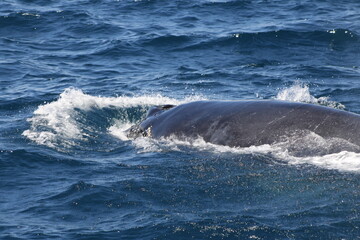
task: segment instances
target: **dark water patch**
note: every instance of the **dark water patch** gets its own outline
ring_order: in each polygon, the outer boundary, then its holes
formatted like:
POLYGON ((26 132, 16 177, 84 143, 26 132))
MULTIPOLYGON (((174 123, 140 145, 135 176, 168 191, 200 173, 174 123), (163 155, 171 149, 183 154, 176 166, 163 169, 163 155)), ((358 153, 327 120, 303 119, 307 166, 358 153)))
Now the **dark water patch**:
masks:
POLYGON ((18 45, 19 42, 17 40, 10 38, 5 37, 1 37, 0 39, 2 44, 0 46, 1 53, 4 57, 8 57, 7 58, 2 60, 2 62, 5 66, 6 65, 10 63, 15 63, 14 57, 16 56, 20 56, 25 54, 28 52, 24 49, 20 49, 18 45), (8 47, 3 47, 6 45, 8 47), (11 49, 8 48, 11 47, 11 49))
POLYGON ((263 60, 260 60, 256 62, 243 65, 242 67, 247 68, 262 68, 272 66, 276 66, 283 65, 284 63, 277 61, 270 61, 265 59, 261 59, 263 60))
POLYGON ((355 87, 346 86, 346 87, 329 89, 323 91, 325 92, 320 95, 321 96, 334 96, 334 94, 338 100, 344 105, 345 105, 345 110, 360 114, 360 108, 357 104, 352 101, 352 99, 360 94, 360 89, 355 87))
POLYGON ((183 16, 179 18, 176 20, 180 23, 184 24, 184 22, 194 23, 195 22, 201 20, 195 16, 183 16))
POLYGON ((34 39, 45 39, 53 36, 54 35, 58 38, 60 37, 64 38, 66 36, 71 39, 78 38, 101 37, 107 36, 110 31, 114 35, 122 33, 122 28, 116 25, 107 22, 103 22, 101 18, 97 19, 86 11, 59 10, 57 11, 45 11, 47 12, 37 11, 21 12, 11 13, 8 15, 0 17, 0 31, 11 37, 34 39), (28 38, 31 36, 23 34, 28 32, 27 29, 32 30, 34 34, 34 38, 28 38), (50 28, 48 27, 56 24, 57 28, 50 28))
POLYGON ((191 41, 192 37, 186 36, 182 36, 168 35, 166 36, 154 36, 148 40, 144 40, 143 43, 144 46, 159 47, 163 48, 170 47, 177 47, 186 44, 191 41))
POLYGON ((10 98, 5 96, 7 95, 3 96, 4 100, 5 98, 6 97, 6 101, 2 101, 0 105, 1 107, 1 111, 13 111, 23 109, 29 106, 37 106, 42 103, 44 103, 45 102, 41 99, 43 98, 35 99, 32 97, 21 97, 19 98, 15 96, 12 93, 12 97, 14 97, 14 99, 8 99, 10 98))
POLYGON ((63 200, 68 198, 72 196, 72 195, 76 195, 77 193, 90 191, 93 189, 98 187, 99 188, 101 186, 96 186, 92 184, 88 184, 82 181, 79 182, 70 186, 67 190, 60 193, 56 195, 50 197, 46 200, 57 200, 61 199, 63 200))
POLYGON ((53 0, 48 1, 42 0, 19 0, 18 2, 22 4, 27 4, 35 6, 45 6, 52 5, 57 1, 51 1, 53 0))
POLYGON ((205 0, 203 1, 199 1, 199 3, 195 3, 195 6, 198 7, 212 8, 217 7, 221 8, 220 11, 229 9, 233 10, 237 8, 246 9, 246 6, 250 5, 253 2, 247 0, 243 1, 229 0, 228 2, 227 0, 221 1, 209 1, 205 0))
POLYGON ((1 154, 2 158, 0 163, 3 169, 9 168, 10 170, 20 168, 26 168, 28 169, 37 168, 41 169, 46 166, 51 165, 59 165, 59 164, 71 167, 76 167, 86 165, 91 165, 91 162, 79 161, 80 159, 73 158, 68 156, 57 153, 58 152, 44 151, 42 154, 41 150, 34 152, 29 151, 24 149, 18 149, 16 150, 1 150, 0 154, 1 154))
POLYGON ((36 88, 36 91, 30 88, 29 90, 28 86, 33 86, 32 84, 36 83, 36 81, 29 81, 29 85, 23 86, 14 85, 14 82, 9 82, 10 84, 6 88, 3 95, 0 98, 1 101, 0 106, 0 110, 3 114, 7 114, 8 116, 17 115, 21 114, 20 118, 25 124, 24 118, 32 116, 33 111, 41 105, 47 104, 60 96, 55 92, 50 94, 47 87, 41 88, 36 88))
POLYGON ((37 22, 38 24, 40 15, 36 13, 17 12, 15 13, 11 13, 7 15, 3 16, 0 16, 0 29, 1 29, 9 27, 15 27, 20 29, 23 28, 29 28, 34 29, 34 23, 30 21, 35 21, 35 27, 37 22))
POLYGON ((131 57, 137 57, 147 55, 147 52, 141 51, 139 49, 135 44, 135 46, 131 43, 119 40, 115 41, 116 40, 112 41, 108 44, 102 49, 97 50, 93 55, 98 56, 109 58, 114 58, 112 57, 118 58, 126 56, 131 57))
POLYGON ((214 38, 215 37, 210 37, 206 40, 196 44, 177 49, 178 50, 199 50, 209 48, 229 47, 234 46, 245 46, 253 48, 259 46, 262 48, 270 48, 274 49, 279 48, 286 48, 298 46, 309 47, 318 47, 331 44, 331 48, 335 50, 335 46, 340 46, 346 43, 358 43, 358 39, 357 35, 349 30, 339 29, 333 29, 335 30, 323 31, 299 32, 296 31, 284 30, 265 32, 246 33, 235 33, 231 36, 214 38))
POLYGON ((285 30, 273 31, 269 32, 251 33, 244 33, 234 34, 234 38, 239 38, 239 42, 250 42, 250 40, 255 41, 259 41, 263 43, 270 42, 274 44, 282 44, 286 47, 286 43, 291 44, 295 44, 301 46, 318 46, 319 43, 327 43, 340 44, 344 43, 349 42, 357 43, 358 36, 349 30, 343 29, 333 29, 335 30, 323 31, 301 32, 285 30))
POLYGON ((65 30, 69 33, 73 33, 76 37, 76 35, 81 35, 84 37, 101 37, 108 36, 109 32, 110 32, 114 35, 111 37, 115 38, 120 34, 122 33, 123 29, 120 27, 107 23, 84 23, 84 25, 81 25, 77 24, 74 26, 70 26, 65 30))
POLYGON ((349 67, 336 67, 319 65, 317 63, 313 65, 299 64, 298 66, 291 69, 290 75, 296 75, 297 79, 302 79, 311 83, 314 83, 314 87, 323 85, 324 80, 329 84, 333 85, 333 87, 340 83, 350 86, 349 84, 353 83, 356 79, 356 75, 358 74, 349 67))
POLYGON ((16 40, 18 47, 26 49, 27 51, 31 50, 35 52, 34 58, 39 56, 43 57, 47 55, 57 57, 67 57, 83 55, 90 55, 97 52, 102 50, 108 48, 114 44, 113 42, 106 40, 92 40, 90 41, 85 39, 73 41, 68 39, 66 40, 60 39, 49 42, 45 40, 38 42, 31 41, 25 40, 16 40))
MULTIPOLYGON (((223 88, 226 86, 223 84, 221 84, 216 81, 207 80, 203 78, 201 78, 196 82, 193 81, 185 83, 182 81, 174 81, 168 86, 174 87, 178 87, 180 90, 185 84, 185 87, 193 91, 196 89, 196 90, 200 91, 204 90, 208 90, 218 88, 223 88)), ((158 85, 161 86, 161 84, 158 85)))

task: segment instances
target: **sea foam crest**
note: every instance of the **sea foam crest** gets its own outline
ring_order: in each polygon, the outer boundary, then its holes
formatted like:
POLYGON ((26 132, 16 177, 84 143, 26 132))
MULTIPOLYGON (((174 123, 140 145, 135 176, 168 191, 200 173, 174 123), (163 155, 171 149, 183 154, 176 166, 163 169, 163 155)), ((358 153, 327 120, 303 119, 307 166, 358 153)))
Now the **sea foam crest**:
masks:
POLYGON ((293 156, 286 151, 280 151, 273 154, 280 159, 284 159, 289 164, 295 165, 299 165, 308 164, 317 166, 326 169, 333 170, 337 170, 347 172, 353 172, 360 173, 360 153, 345 151, 338 152, 325 155, 321 156, 315 156, 299 157, 293 156))
MULTIPOLYGON (((360 153, 357 153, 350 150, 347 150, 319 155, 314 155, 296 156, 299 152, 304 150, 299 145, 297 150, 290 149, 293 147, 285 142, 274 144, 266 144, 258 146, 242 147, 232 147, 213 144, 205 141, 201 138, 194 139, 182 140, 172 137, 174 138, 169 138, 157 140, 149 138, 136 138, 133 142, 139 153, 150 152, 184 151, 184 147, 188 152, 191 148, 196 151, 202 151, 223 154, 221 153, 237 154, 249 154, 269 157, 279 162, 297 166, 306 165, 313 165, 324 169, 335 170, 346 172, 360 173, 360 153)), ((327 139, 321 139, 321 142, 327 145, 313 147, 313 151, 317 147, 324 147, 323 151, 330 147, 334 143, 327 144, 327 139)), ((315 140, 319 140, 320 136, 316 136, 315 140)), ((314 137, 312 133, 311 135, 306 137, 314 137)), ((330 141, 337 141, 336 138, 330 141)))
MULTIPOLYGON (((170 104, 175 104, 175 105, 202 99, 198 96, 193 96, 180 100, 163 96, 159 94, 155 95, 148 95, 129 97, 130 96, 108 97, 92 96, 84 93, 81 90, 73 88, 68 88, 62 93, 56 101, 39 106, 34 112, 33 117, 29 118, 27 122, 30 122, 30 129, 23 132, 23 135, 39 144, 54 147, 57 145, 56 141, 61 141, 63 146, 75 145, 74 140, 86 140, 87 135, 82 126, 80 126, 76 110, 87 111, 94 109, 100 109, 108 107, 125 108, 140 106, 145 108, 153 105, 170 104)), ((120 128, 121 129, 132 124, 129 122, 123 122, 120 128)), ((113 131, 119 135, 120 133, 114 127, 113 131)))
POLYGON ((274 98, 274 99, 288 101, 297 102, 301 102, 317 104, 326 106, 339 109, 343 109, 346 107, 340 103, 334 102, 336 101, 332 101, 327 97, 321 97, 317 98, 311 94, 308 86, 304 84, 300 83, 297 82, 291 86, 280 90, 274 98))

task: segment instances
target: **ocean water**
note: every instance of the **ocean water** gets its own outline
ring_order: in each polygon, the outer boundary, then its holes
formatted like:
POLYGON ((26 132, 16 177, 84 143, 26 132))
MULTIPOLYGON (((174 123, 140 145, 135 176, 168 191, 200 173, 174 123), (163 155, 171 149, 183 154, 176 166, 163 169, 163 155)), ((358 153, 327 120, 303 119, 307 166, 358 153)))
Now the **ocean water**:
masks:
POLYGON ((174 139, 128 139, 123 131, 141 121, 151 106, 162 104, 179 104, 197 100, 277 99, 313 103, 360 114, 360 2, 355 0, 292 0, 288 1, 266 0, 197 0, 145 0, 141 1, 119 0, 1 0, 0 8, 0 239, 360 239, 360 154, 314 134, 299 136, 277 144, 240 148, 212 145, 198 138, 187 142, 174 139))

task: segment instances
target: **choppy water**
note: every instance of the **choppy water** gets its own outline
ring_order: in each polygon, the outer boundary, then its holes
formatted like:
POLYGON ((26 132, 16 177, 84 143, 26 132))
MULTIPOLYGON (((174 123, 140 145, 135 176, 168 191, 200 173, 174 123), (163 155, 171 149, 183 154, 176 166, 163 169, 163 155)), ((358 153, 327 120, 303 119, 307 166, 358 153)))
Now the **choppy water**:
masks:
POLYGON ((274 99, 309 102, 360 113, 360 2, 354 0, 324 1, 207 1, 155 1, 78 0, 74 1, 2 0, 0 6, 0 239, 357 239, 360 235, 360 154, 340 147, 336 152, 330 151, 333 143, 316 135, 298 136, 283 143, 245 148, 232 148, 205 143, 200 139, 190 142, 175 140, 127 139, 124 130, 141 120, 151 106, 159 104, 179 104, 202 99, 274 99), (314 154, 304 156, 299 153, 305 148, 314 154))

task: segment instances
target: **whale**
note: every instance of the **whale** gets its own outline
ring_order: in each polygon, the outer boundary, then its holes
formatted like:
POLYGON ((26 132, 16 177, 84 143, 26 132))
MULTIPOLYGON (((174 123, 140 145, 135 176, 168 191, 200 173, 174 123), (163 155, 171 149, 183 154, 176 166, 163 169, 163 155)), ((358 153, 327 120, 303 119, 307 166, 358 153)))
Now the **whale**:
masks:
POLYGON ((307 132, 315 133, 325 139, 341 139, 355 145, 360 146, 360 115, 346 111, 314 104, 276 100, 239 100, 237 101, 198 101, 177 105, 165 105, 155 106, 149 109, 144 120, 128 129, 127 134, 129 138, 147 137, 156 139, 174 137, 178 139, 185 140, 201 138, 207 142, 219 145, 224 145, 232 147, 245 147, 276 143, 288 137, 307 132))

